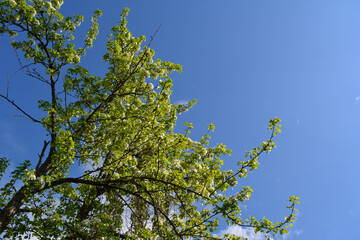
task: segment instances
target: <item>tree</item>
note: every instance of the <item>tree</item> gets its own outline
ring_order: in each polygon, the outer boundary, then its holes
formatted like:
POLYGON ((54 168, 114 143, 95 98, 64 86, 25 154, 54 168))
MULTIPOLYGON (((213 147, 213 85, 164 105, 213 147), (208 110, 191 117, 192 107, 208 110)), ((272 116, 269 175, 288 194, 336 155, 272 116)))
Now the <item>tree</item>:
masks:
MULTIPOLYGON (((28 77, 36 79, 49 86, 50 98, 39 98, 39 108, 43 110, 43 118, 36 119, 4 94, 0 96, 20 111, 25 117, 46 129, 47 133, 37 162, 24 161, 11 172, 11 177, 0 191, 0 235, 7 239, 29 238, 50 239, 241 239, 241 237, 229 236, 217 237, 213 234, 219 225, 219 218, 225 219, 228 224, 253 228, 255 232, 267 233, 269 237, 284 234, 295 218, 294 212, 298 197, 290 197, 289 214, 284 221, 274 223, 265 218, 260 221, 251 216, 246 220, 241 217, 240 203, 248 200, 253 189, 244 186, 236 195, 225 194, 229 187, 235 187, 238 181, 257 168, 260 155, 271 151, 275 146, 273 138, 280 130, 280 120, 276 118, 269 121, 270 138, 246 154, 245 159, 238 162, 238 170, 221 171, 222 161, 220 157, 232 153, 222 144, 210 147, 210 132, 214 130, 214 125, 208 124, 209 131, 198 142, 190 139, 192 124, 187 122, 184 134, 174 132, 177 116, 191 108, 195 101, 178 105, 170 103, 172 81, 169 76, 172 71, 181 71, 181 65, 154 59, 154 52, 150 47, 153 36, 146 47, 142 45, 146 37, 133 37, 126 25, 127 8, 123 10, 119 24, 113 27, 103 59, 109 66, 105 76, 97 76, 80 64, 80 60, 92 46, 98 32, 98 17, 102 15, 100 10, 96 10, 82 47, 75 47, 74 32, 83 20, 83 16, 65 17, 58 12, 63 0, 5 0, 0 2, 0 32, 13 38, 11 45, 19 54, 22 70, 28 77), (15 184, 23 184, 18 190, 15 184)), ((6 157, 0 157, 0 172, 2 177, 10 163, 6 157)))

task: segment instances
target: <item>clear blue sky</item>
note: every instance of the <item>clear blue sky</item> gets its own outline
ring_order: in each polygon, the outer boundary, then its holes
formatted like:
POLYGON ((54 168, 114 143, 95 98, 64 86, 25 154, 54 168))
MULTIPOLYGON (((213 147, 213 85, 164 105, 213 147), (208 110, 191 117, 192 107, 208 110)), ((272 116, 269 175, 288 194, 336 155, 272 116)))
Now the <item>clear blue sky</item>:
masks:
MULTIPOLYGON (((238 160, 242 159, 246 151, 256 146, 268 137, 267 122, 269 118, 278 117, 283 120, 283 132, 275 139, 278 148, 262 159, 260 168, 241 184, 249 184, 254 190, 253 196, 246 204, 244 215, 252 214, 259 217, 266 216, 273 220, 282 220, 286 213, 287 196, 294 195, 301 197, 298 219, 286 239, 290 240, 309 239, 313 240, 360 239, 358 228, 360 209, 360 174, 360 63, 360 1, 268 1, 189 1, 173 1, 65 0, 63 14, 82 14, 88 17, 97 7, 104 12, 100 20, 100 36, 83 62, 94 73, 103 74, 105 66, 100 59, 105 50, 105 42, 110 27, 116 23, 123 8, 130 7, 128 28, 137 36, 144 35, 149 39, 161 23, 161 28, 152 45, 158 58, 182 64, 184 72, 173 75, 174 85, 173 103, 197 98, 198 102, 191 111, 180 117, 179 125, 186 121, 194 122, 194 138, 205 132, 208 123, 215 123, 216 129, 212 143, 223 143, 233 150, 233 155, 225 160, 225 168, 233 168, 238 160)), ((6 155, 15 162, 35 158, 41 146, 43 133, 26 120, 2 116, 18 113, 2 100, 0 107, 0 155, 6 155)), ((45 90, 38 83, 14 73, 18 67, 15 54, 9 47, 8 40, 3 38, 1 42, 0 71, 0 90, 5 91, 7 75, 10 80, 10 96, 26 109, 38 115, 34 100, 45 90)), ((263 239, 250 234, 249 240, 263 239)), ((242 231, 239 229, 228 229, 228 231, 242 231)), ((89 18, 83 26, 88 26, 89 18)))

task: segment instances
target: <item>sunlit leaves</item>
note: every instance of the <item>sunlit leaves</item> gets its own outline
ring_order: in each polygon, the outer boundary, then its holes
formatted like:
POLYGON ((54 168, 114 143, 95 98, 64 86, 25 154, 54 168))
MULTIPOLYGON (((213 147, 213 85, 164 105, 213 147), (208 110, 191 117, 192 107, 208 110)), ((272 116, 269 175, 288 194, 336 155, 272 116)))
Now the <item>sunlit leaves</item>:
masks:
POLYGON ((17 50, 23 51, 25 59, 43 65, 49 75, 53 74, 58 75, 61 67, 70 63, 79 63, 81 58, 85 53, 84 49, 90 47, 98 32, 98 25, 97 20, 101 13, 99 10, 95 11, 91 27, 86 36, 84 47, 76 48, 72 41, 75 39, 73 33, 83 20, 83 16, 77 15, 65 18, 58 11, 64 1, 58 0, 47 1, 41 0, 24 1, 14 0, 7 0, 0 3, 0 12, 2 17, 0 21, 0 33, 8 33, 11 37, 15 37, 18 32, 27 32, 27 40, 14 39, 11 44, 17 50))
MULTIPOLYGON (((196 100, 177 105, 170 102, 173 82, 169 75, 174 71, 181 72, 181 65, 154 58, 155 52, 149 44, 144 36, 134 37, 127 27, 128 8, 122 12, 119 23, 111 29, 103 59, 108 67, 106 74, 97 76, 94 69, 88 69, 81 64, 81 57, 85 56, 87 48, 92 47, 99 30, 97 21, 102 12, 96 9, 82 47, 77 46, 74 41, 76 29, 84 20, 84 16, 65 17, 59 13, 62 1, 28 0, 8 0, 0 2, 0 33, 7 33, 14 38, 12 45, 36 69, 24 71, 31 77, 51 86, 51 99, 45 97, 39 98, 38 105, 43 112, 41 124, 49 132, 35 169, 27 160, 12 172, 11 179, 1 190, 0 207, 6 207, 16 191, 14 187, 17 180, 22 180, 24 185, 18 192, 22 194, 21 207, 12 219, 9 230, 5 233, 6 238, 13 239, 21 237, 85 239, 180 239, 187 238, 196 239, 217 238, 212 236, 222 219, 229 224, 250 227, 259 232, 270 234, 285 234, 287 225, 294 221, 297 201, 296 197, 290 197, 289 214, 283 222, 274 223, 265 218, 259 220, 251 216, 244 220, 240 205, 251 197, 252 189, 246 185, 232 195, 228 193, 229 188, 236 188, 239 181, 259 166, 261 154, 270 152, 276 147, 273 138, 280 131, 280 119, 274 118, 269 121, 270 138, 246 153, 244 160, 238 161, 238 169, 222 170, 223 156, 232 154, 224 144, 213 145, 210 140, 215 127, 212 123, 199 141, 191 140, 192 123, 186 123, 183 134, 174 131, 178 115, 192 108, 196 100), (14 37, 19 33, 24 35, 14 37)), ((6 159, 0 158, 0 177, 9 163, 6 159)), ((242 239, 231 235, 226 235, 223 239, 242 239)))

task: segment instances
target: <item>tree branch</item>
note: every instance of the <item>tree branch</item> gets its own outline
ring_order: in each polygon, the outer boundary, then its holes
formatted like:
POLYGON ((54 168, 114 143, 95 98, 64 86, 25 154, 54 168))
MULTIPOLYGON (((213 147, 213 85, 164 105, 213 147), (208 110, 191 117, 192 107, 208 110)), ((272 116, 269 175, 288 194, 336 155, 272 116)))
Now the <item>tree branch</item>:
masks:
POLYGON ((40 155, 39 156, 39 160, 37 164, 35 169, 36 173, 37 174, 38 174, 38 170, 42 161, 42 159, 44 155, 45 151, 47 147, 50 142, 48 141, 44 141, 44 145, 40 155))
POLYGON ((42 122, 34 118, 27 113, 21 108, 6 96, 5 96, 1 94, 0 93, 0 97, 4 98, 6 100, 14 106, 20 111, 24 114, 31 120, 34 122, 39 123, 40 123, 42 122))

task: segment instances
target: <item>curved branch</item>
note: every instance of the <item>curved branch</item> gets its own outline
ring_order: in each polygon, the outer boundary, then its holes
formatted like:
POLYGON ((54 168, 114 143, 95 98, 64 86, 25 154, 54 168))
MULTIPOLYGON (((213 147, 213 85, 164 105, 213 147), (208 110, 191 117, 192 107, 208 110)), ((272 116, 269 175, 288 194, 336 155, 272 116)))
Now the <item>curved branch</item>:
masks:
POLYGON ((39 123, 40 123, 42 122, 34 118, 30 115, 27 113, 21 108, 6 96, 5 96, 1 94, 0 93, 0 97, 4 98, 6 100, 14 106, 20 111, 28 117, 28 118, 34 122, 39 123))

